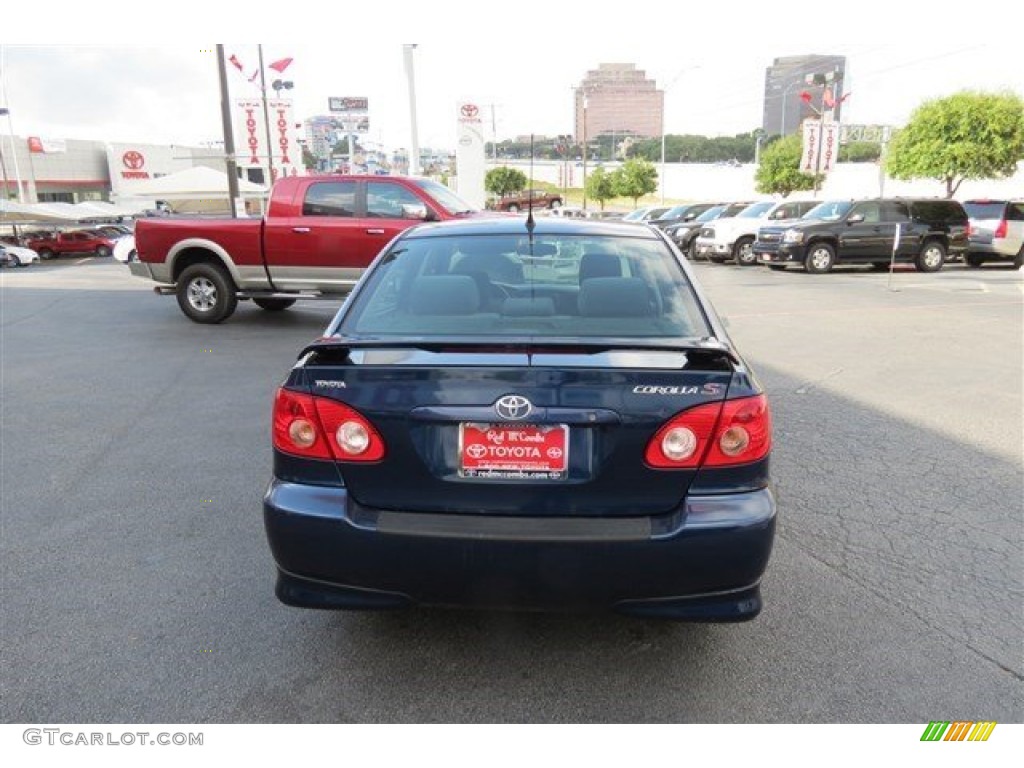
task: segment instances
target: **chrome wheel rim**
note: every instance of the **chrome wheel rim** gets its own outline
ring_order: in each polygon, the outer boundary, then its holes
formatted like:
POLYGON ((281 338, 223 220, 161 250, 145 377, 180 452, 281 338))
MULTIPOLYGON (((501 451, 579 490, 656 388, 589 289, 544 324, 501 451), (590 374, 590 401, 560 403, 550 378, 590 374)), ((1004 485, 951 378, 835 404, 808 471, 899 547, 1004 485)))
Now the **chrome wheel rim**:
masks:
POLYGON ((831 259, 830 253, 823 249, 817 249, 812 255, 812 264, 815 269, 821 270, 825 269, 829 266, 831 259))
POLYGON ((739 260, 744 263, 748 263, 753 261, 752 243, 746 243, 740 249, 738 255, 739 260))
POLYGON ((216 306, 217 298, 217 290, 215 285, 209 278, 203 277, 197 277, 190 282, 187 293, 189 302, 192 307, 198 311, 205 312, 211 311, 216 306))
POLYGON ((941 251, 937 248, 930 248, 925 251, 923 260, 926 267, 931 268, 938 267, 941 263, 942 258, 941 251))

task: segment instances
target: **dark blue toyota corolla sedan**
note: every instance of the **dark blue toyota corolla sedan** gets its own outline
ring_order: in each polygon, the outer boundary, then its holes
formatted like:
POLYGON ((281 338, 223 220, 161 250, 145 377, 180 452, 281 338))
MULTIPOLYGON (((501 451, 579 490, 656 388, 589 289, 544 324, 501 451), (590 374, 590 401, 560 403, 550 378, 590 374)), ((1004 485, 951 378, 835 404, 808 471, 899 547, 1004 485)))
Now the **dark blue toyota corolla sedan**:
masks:
POLYGON ((305 349, 276 396, 273 414, 274 475, 264 501, 266 531, 278 570, 277 597, 289 606, 382 610, 416 604, 531 609, 608 609, 639 616, 706 621, 739 621, 754 618, 761 609, 760 583, 772 548, 776 509, 769 481, 771 418, 764 394, 727 335, 676 247, 658 230, 598 222, 512 217, 420 225, 397 238, 379 256, 329 326, 325 336, 305 349))

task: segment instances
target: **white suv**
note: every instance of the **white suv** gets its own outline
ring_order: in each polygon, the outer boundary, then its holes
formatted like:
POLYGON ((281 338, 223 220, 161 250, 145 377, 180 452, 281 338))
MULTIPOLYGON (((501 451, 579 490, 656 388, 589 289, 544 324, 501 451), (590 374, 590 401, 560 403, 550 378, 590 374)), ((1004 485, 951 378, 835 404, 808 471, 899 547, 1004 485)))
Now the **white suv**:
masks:
POLYGON ((752 266, 758 262, 752 249, 759 227, 766 223, 800 218, 816 205, 818 201, 804 201, 760 202, 752 204, 732 218, 712 221, 702 228, 696 240, 697 256, 706 256, 710 261, 721 263, 731 258, 740 266, 752 266))
POLYGON ((966 260, 969 267, 979 267, 987 261, 1012 261, 1015 268, 1020 268, 1024 263, 1024 200, 996 200, 980 199, 963 202, 963 206, 968 213, 969 221, 969 248, 966 260))

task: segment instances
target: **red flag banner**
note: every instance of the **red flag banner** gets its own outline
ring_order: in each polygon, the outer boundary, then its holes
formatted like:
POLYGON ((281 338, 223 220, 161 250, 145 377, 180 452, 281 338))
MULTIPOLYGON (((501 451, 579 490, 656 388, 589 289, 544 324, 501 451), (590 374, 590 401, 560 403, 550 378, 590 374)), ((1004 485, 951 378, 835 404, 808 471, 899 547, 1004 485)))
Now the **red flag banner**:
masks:
POLYGON ((279 73, 283 73, 288 66, 293 62, 293 58, 290 57, 284 58, 269 64, 269 68, 274 70, 279 73))
POLYGON ((241 72, 245 71, 241 62, 235 54, 232 54, 228 60, 231 64, 241 72))
POLYGON ((836 104, 836 102, 831 88, 827 88, 824 92, 823 97, 823 103, 825 107, 829 108, 833 108, 836 104))

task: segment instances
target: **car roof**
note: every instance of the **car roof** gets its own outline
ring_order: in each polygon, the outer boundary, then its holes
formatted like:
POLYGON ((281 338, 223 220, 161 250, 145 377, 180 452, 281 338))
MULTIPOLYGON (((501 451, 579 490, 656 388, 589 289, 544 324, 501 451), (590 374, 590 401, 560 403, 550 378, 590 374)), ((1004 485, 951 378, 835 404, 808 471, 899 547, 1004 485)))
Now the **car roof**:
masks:
MULTIPOLYGON (((616 223, 617 220, 552 217, 536 217, 533 232, 534 236, 551 235, 587 235, 601 237, 624 237, 657 240, 661 237, 653 228, 641 227, 627 223, 616 223)), ((527 217, 472 218, 419 225, 407 231, 406 238, 487 235, 506 235, 528 236, 527 217)))

